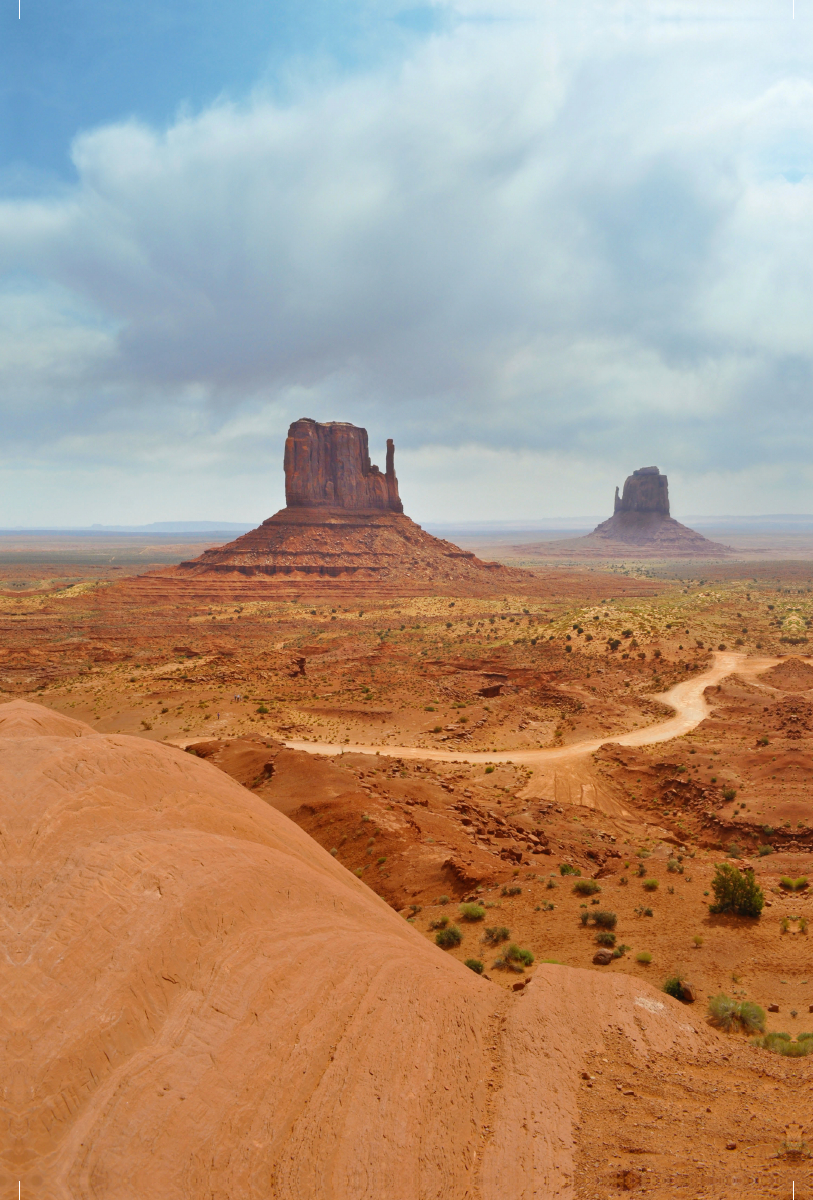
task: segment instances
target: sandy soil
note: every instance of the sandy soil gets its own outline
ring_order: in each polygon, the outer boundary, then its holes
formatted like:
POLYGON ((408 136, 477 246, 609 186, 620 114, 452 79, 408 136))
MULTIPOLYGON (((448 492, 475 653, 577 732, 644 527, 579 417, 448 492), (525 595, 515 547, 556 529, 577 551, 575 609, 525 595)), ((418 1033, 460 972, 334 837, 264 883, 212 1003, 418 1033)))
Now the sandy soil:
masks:
MULTIPOLYGON (((488 1049, 488 1071, 466 1066, 465 1079, 484 1079, 484 1094, 449 1085, 456 1117, 445 1117, 439 1066, 416 1111, 396 1118, 399 1130, 432 1123, 433 1148, 408 1151, 440 1174, 410 1182, 410 1194, 483 1197, 509 1178, 518 1195, 613 1197, 637 1190, 656 1196, 760 1196, 813 1195, 804 1102, 808 1060, 782 1058, 707 1025, 706 1000, 718 992, 778 1007, 767 1026, 795 1034, 813 1026, 807 889, 788 894, 780 880, 813 874, 813 666, 809 660, 813 575, 807 564, 614 564, 611 569, 549 572, 541 596, 280 597, 253 586, 209 593, 183 588, 158 592, 104 571, 45 564, 28 578, 9 566, 0 596, 0 684, 7 694, 36 699, 57 720, 81 718, 104 744, 141 747, 196 781, 221 779, 231 798, 277 821, 374 908, 359 910, 345 951, 373 993, 380 975, 368 975, 371 913, 382 913, 408 936, 395 957, 418 982, 392 984, 385 1007, 410 1009, 423 988, 428 1006, 404 1022, 404 1037, 426 1036, 467 1064, 466 1034, 488 1049), (710 915, 708 893, 716 862, 754 867, 769 902, 758 922, 710 915), (501 926, 536 959, 522 974, 501 969, 483 930, 501 926), (593 912, 606 907, 617 915, 617 940, 630 948, 607 966, 596 965, 593 912), (681 1006, 660 990, 676 970, 695 985, 696 1002, 681 1006), (432 925, 445 919, 461 928, 460 946, 441 952, 432 925), (563 864, 596 881, 598 906, 576 892, 563 864), (477 899, 487 911, 482 921, 464 921, 457 906, 477 899), (428 995, 451 970, 457 991, 428 995), (469 957, 483 961, 487 980, 462 966, 469 957), (482 995, 490 1024, 477 1026, 482 995)), ((207 912, 222 889, 247 947, 259 944, 244 920, 269 921, 272 977, 282 979, 304 929, 324 929, 323 949, 309 939, 291 986, 307 1015, 347 985, 322 973, 322 960, 335 964, 327 920, 300 898, 290 910, 277 885, 300 850, 272 863, 271 909, 259 889, 238 897, 231 882, 266 870, 241 858, 210 871, 172 846, 160 861, 174 880, 191 871, 207 912)), ((159 1147, 150 1187, 168 1167, 172 1137, 195 1149, 175 1194, 198 1195, 209 1172, 221 1194, 270 1194, 261 1160, 288 1117, 281 1110, 257 1133, 238 1097, 266 1096, 259 1067, 256 1081, 205 1092, 199 1132, 144 1132, 131 1112, 135 1143, 159 1147), (227 1165, 216 1145, 241 1148, 227 1165)), ((139 998, 164 987, 156 962, 126 929, 143 918, 126 901, 96 966, 67 985, 35 956, 38 986, 48 991, 50 970, 81 1021, 83 1000, 111 980, 106 953, 139 998)), ((291 1195, 400 1194, 389 1176, 382 1182, 364 1138, 352 1162, 368 1164, 360 1184, 336 1120, 318 1154, 339 1166, 328 1182, 283 1174, 291 1195)), ((94 1175, 73 1167, 53 1195, 128 1195, 123 1132, 106 1141, 104 1108, 76 1143, 102 1147, 94 1175)), ((75 937, 96 938, 99 915, 77 916, 82 897, 126 896, 93 868, 50 894, 75 937)), ((119 770, 108 755, 105 774, 75 810, 85 837, 119 770)), ((74 1049, 45 1037, 38 1052, 67 1076, 87 1059, 83 1032, 74 1049)), ((148 872, 155 854, 151 826, 173 808, 166 798, 143 819, 148 872)), ((223 1077, 248 1043, 237 1040, 211 1052, 223 1077)), ((84 1112, 72 1075, 51 1093, 84 1112)), ((149 1073, 139 1104, 175 1083, 176 1065, 160 1085, 149 1073)), ((215 857, 234 840, 226 826, 205 844, 215 857)), ((215 1014, 196 1044, 219 1047, 215 1014)), ((352 1052, 369 1054, 366 1027, 356 1024, 352 1052)), ((9 1130, 20 1128, 19 1092, 7 1107, 9 1130)), ((89 859, 95 865, 111 859, 106 841, 89 859)), ((61 877, 45 858, 35 878, 61 877)), ((218 924, 227 965, 233 942, 218 924)), ((240 972, 259 961, 239 950, 240 972)), ((165 952, 182 954, 185 932, 165 952)), ((316 1113, 322 1092, 302 1110, 316 1113)), ((376 1045, 392 1036, 380 1024, 376 1045)))

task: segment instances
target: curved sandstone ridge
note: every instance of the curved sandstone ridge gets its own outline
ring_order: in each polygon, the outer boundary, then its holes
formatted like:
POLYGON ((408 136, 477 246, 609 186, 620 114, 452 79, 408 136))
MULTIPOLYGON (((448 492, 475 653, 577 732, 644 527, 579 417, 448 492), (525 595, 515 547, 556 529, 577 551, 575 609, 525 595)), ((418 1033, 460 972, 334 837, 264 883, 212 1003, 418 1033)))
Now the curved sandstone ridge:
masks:
POLYGON ((226 1197, 325 1200, 503 1200, 509 1179, 511 1197, 572 1196, 579 1073, 591 1052, 649 1067, 662 1055, 716 1056, 717 1035, 695 1031, 680 1005, 627 977, 542 965, 528 988, 514 997, 444 956, 292 823, 209 765, 176 749, 127 736, 106 736, 36 705, 17 701, 0 707, 0 805, 3 895, 1 1186, 32 1198, 226 1197))

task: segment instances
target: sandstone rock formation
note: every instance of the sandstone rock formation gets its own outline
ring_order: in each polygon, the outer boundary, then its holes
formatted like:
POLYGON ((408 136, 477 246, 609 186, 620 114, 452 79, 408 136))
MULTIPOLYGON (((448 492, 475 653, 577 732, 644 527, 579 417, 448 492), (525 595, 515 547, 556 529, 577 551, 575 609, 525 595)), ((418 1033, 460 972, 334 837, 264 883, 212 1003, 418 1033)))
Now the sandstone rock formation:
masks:
POLYGON ((728 554, 728 547, 712 541, 670 517, 668 481, 655 465, 636 470, 625 480, 622 495, 616 487, 613 516, 599 525, 586 537, 514 548, 521 553, 543 553, 551 557, 590 556, 607 557, 719 557, 728 554))
POLYGON ((105 735, 38 705, 17 701, 0 707, 0 822, 2 829, 0 1067, 4 1084, 0 1109, 0 1187, 33 1200, 125 1200, 156 1195, 168 1200, 213 1196, 260 1200, 418 1200, 429 1198, 503 1200, 506 1193, 523 1198, 571 1195, 587 1073, 602 1055, 608 1073, 673 1071, 680 1059, 718 1064, 729 1048, 720 1035, 690 1026, 679 1003, 630 977, 541 964, 520 994, 508 993, 445 956, 296 826, 215 768, 178 749, 123 735, 105 735))
POLYGON ((284 458, 287 505, 255 530, 159 575, 206 582, 253 577, 299 593, 304 585, 357 592, 405 594, 447 590, 477 594, 535 591, 539 584, 532 573, 481 560, 472 553, 429 534, 403 514, 395 472, 393 441, 387 441, 386 473, 370 463, 366 430, 342 422, 321 424, 303 418, 290 425, 284 458))
POLYGON ((345 510, 386 510, 403 513, 394 468, 394 444, 391 438, 387 442, 386 474, 382 474, 376 465, 370 463, 367 430, 342 422, 319 423, 306 418, 294 422, 290 427, 285 446, 284 464, 287 507, 308 508, 339 508, 345 510))

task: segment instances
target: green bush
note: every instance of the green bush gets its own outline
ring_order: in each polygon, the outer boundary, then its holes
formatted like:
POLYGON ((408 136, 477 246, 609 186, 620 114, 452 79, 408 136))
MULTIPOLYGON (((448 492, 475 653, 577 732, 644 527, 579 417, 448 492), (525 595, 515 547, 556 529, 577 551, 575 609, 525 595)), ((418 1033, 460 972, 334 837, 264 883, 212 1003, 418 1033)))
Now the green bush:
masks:
POLYGON ((594 895, 602 890, 599 885, 595 880, 589 879, 579 879, 573 886, 573 892, 579 895, 586 896, 594 895))
POLYGON ((615 929, 617 922, 617 915, 611 911, 599 910, 591 915, 593 922, 597 927, 610 930, 615 929))
POLYGON ((449 896, 444 895, 438 898, 438 905, 445 905, 449 903, 449 896))
POLYGON ((506 927, 503 926, 499 927, 486 927, 482 941, 488 945, 497 945, 504 941, 507 941, 510 937, 510 930, 506 927))
POLYGON ((717 865, 712 885, 716 903, 710 906, 710 912, 715 913, 731 912, 739 916, 756 918, 760 916, 764 903, 764 895, 755 878, 753 868, 741 871, 731 864, 724 863, 717 865))
POLYGON ((479 975, 483 973, 484 969, 484 964, 481 960, 470 958, 465 960, 465 964, 464 965, 479 975))
POLYGON ((653 892, 657 890, 659 885, 658 880, 653 878, 648 878, 644 880, 642 885, 644 889, 649 892, 653 892))
POLYGON ((474 903, 465 903, 460 905, 459 910, 460 916, 464 921, 473 922, 483 920, 486 914, 485 908, 478 904, 474 903))
POLYGON ((652 961, 652 954, 647 951, 641 951, 636 956, 636 961, 642 965, 649 965, 652 961))
POLYGON ((463 936, 461 931, 457 926, 451 925, 439 931, 436 935, 435 942, 440 948, 449 949, 460 945, 463 936))
POLYGON ((766 1014, 761 1007, 750 1001, 737 1002, 721 993, 709 1000, 708 1013, 711 1023, 727 1032, 740 1028, 748 1032, 763 1032, 766 1014))
POLYGON ((772 846, 768 844, 763 844, 758 847, 758 852, 759 856, 766 856, 771 854, 775 851, 772 846))
POLYGON ((678 873, 680 865, 677 859, 671 857, 667 862, 667 869, 669 873, 678 873))
POLYGON ((663 991, 674 998, 678 999, 682 999, 682 981, 680 975, 674 975, 667 978, 664 982, 663 987, 663 991))
POLYGON ((485 773, 487 774, 492 773, 495 771, 495 767, 492 765, 490 765, 485 767, 485 773))
POLYGON ((581 876, 581 871, 577 868, 568 863, 561 863, 559 869, 561 876, 569 876, 567 875, 577 876, 581 876))
POLYGON ((600 945, 608 947, 614 947, 616 943, 616 938, 615 934, 606 930, 600 930, 595 936, 595 942, 600 945))
POLYGON ((429 927, 431 931, 445 929, 449 923, 449 917, 443 916, 435 920, 431 921, 429 927))
POLYGON ((788 1033, 775 1032, 766 1034, 764 1036, 752 1038, 752 1044, 768 1051, 788 1057, 805 1057, 813 1052, 813 1040, 810 1040, 810 1035, 799 1035, 794 1043, 788 1033))
POLYGON ((780 886, 785 889, 795 892, 806 889, 808 885, 808 877, 804 876, 794 879, 784 875, 780 880, 780 886))
POLYGON ((620 958, 631 948, 627 945, 622 943, 615 947, 613 954, 613 958, 620 958))
POLYGON ((732 801, 736 798, 737 792, 735 788, 728 787, 723 790, 723 796, 724 800, 728 802, 732 801))
POLYGON ((516 896, 522 894, 522 887, 517 885, 513 885, 511 886, 503 886, 501 890, 501 896, 510 897, 516 896))
POLYGON ((534 954, 529 950, 523 949, 512 942, 503 953, 503 959, 510 963, 520 964, 524 967, 533 965, 534 959, 534 954))

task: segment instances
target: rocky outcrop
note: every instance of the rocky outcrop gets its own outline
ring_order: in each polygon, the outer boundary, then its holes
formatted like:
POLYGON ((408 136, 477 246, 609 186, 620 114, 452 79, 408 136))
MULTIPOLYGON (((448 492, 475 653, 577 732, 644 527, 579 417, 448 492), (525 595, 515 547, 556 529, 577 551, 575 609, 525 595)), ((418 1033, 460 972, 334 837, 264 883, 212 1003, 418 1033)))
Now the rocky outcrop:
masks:
POLYGON ((384 510, 403 513, 394 466, 394 444, 391 438, 387 442, 386 473, 370 461, 367 430, 345 422, 320 423, 304 417, 291 424, 285 446, 284 464, 287 507, 295 508, 337 508, 345 510, 384 510))
POLYGON ((394 443, 388 439, 385 474, 369 460, 367 430, 342 422, 321 423, 302 418, 291 424, 286 442, 284 463, 287 505, 255 529, 224 546, 210 549, 198 558, 156 574, 211 583, 217 577, 223 581, 251 578, 279 591, 294 588, 298 593, 304 584, 362 593, 423 594, 445 591, 470 595, 539 591, 540 581, 530 572, 480 560, 474 554, 427 533, 403 513, 394 466, 394 443))
POLYGON ((614 513, 638 512, 653 513, 666 517, 670 515, 667 477, 661 474, 655 465, 635 470, 625 481, 623 493, 620 497, 616 487, 614 513))
POLYGON ((578 557, 719 557, 727 554, 729 548, 706 538, 671 517, 667 478, 655 465, 637 469, 625 481, 622 494, 616 487, 613 516, 598 525, 592 533, 582 538, 514 547, 519 552, 539 554, 549 558, 578 557))

